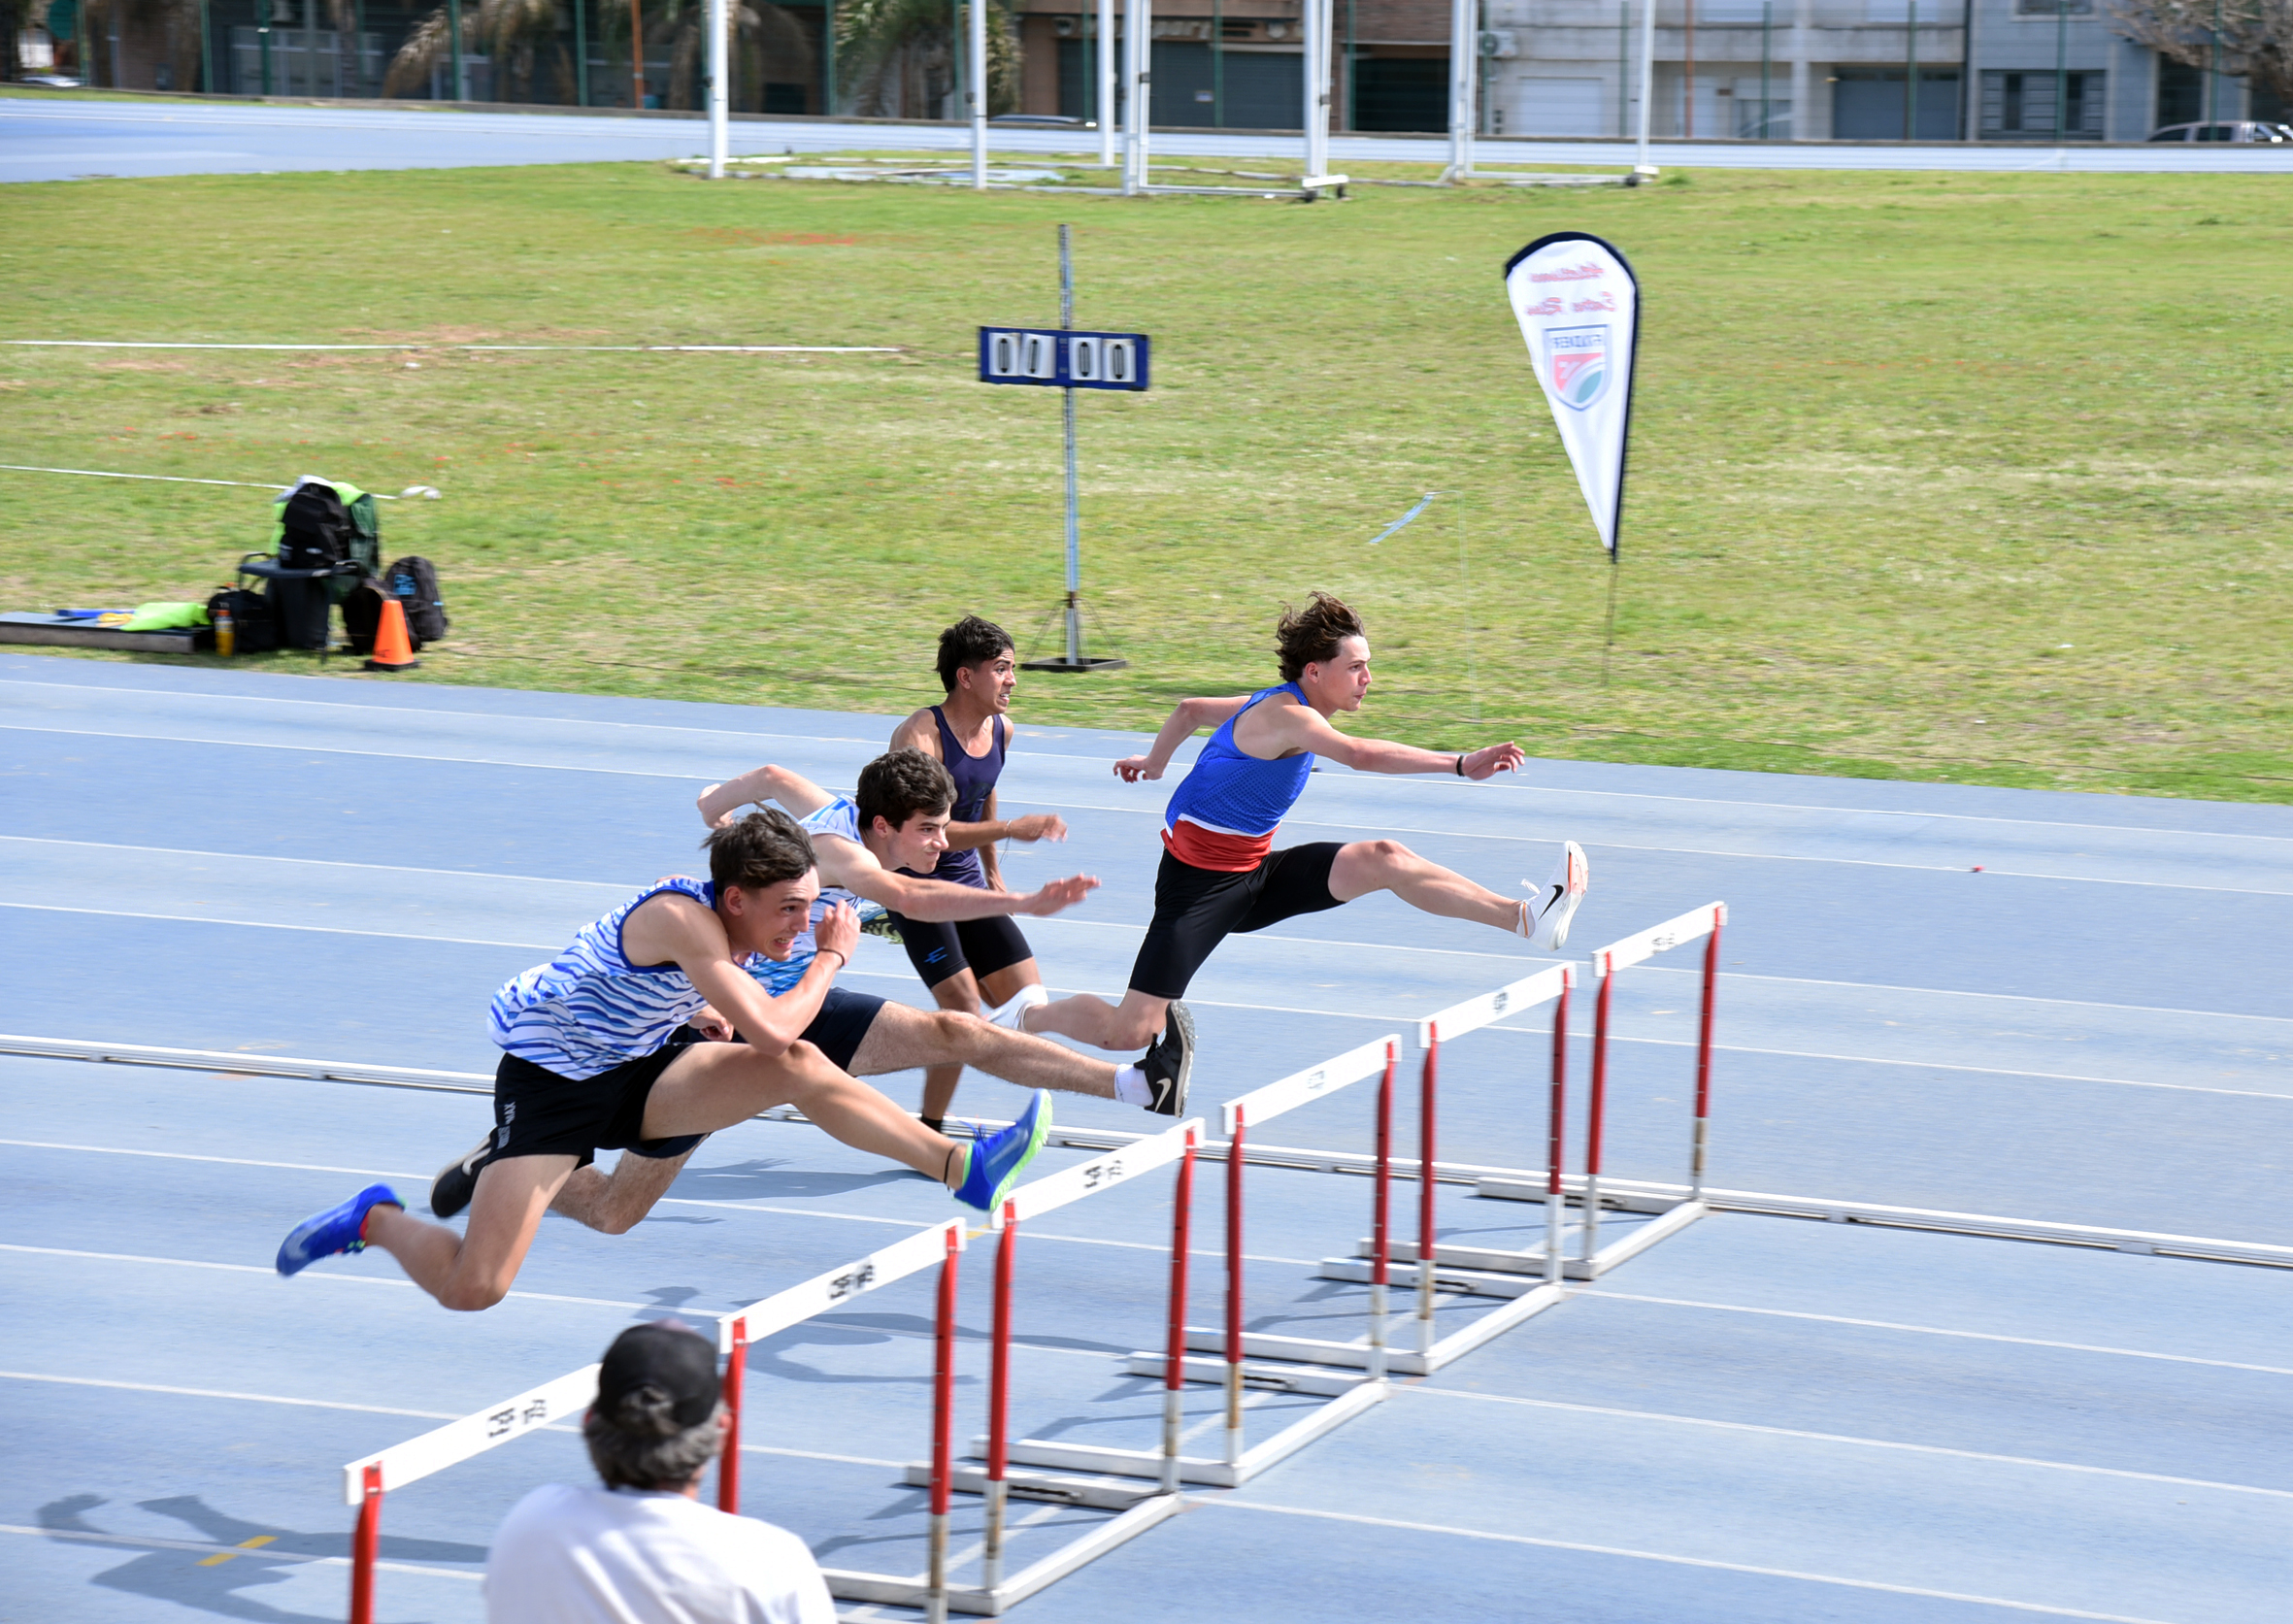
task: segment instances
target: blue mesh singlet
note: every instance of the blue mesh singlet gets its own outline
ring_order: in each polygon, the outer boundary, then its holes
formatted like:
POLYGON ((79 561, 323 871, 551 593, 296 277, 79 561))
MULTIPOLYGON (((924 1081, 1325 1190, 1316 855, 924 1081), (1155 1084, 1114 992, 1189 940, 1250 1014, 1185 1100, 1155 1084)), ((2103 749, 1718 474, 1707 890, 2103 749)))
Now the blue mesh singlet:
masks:
POLYGON ((621 941, 624 922, 637 908, 658 895, 675 892, 713 909, 715 889, 710 882, 680 877, 652 886, 577 933, 571 945, 548 964, 522 973, 496 991, 488 1011, 489 1035, 501 1048, 561 1077, 583 1079, 656 1050, 707 1002, 677 964, 642 966, 629 962, 621 941))

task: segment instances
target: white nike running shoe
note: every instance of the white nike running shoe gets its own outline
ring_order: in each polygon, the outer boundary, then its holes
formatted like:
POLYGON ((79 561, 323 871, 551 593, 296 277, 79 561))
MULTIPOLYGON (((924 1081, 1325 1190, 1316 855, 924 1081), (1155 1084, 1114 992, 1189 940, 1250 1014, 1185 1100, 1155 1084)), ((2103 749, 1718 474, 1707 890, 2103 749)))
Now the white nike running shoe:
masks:
POLYGON ((1040 984, 1024 985, 1006 1003, 984 1012, 983 1018, 991 1024, 1018 1032, 1025 1032, 1024 1016, 1027 1010, 1050 1002, 1048 992, 1040 984))
MULTIPOLYGON (((1557 950, 1565 945, 1570 923, 1588 887, 1589 866, 1581 848, 1573 841, 1564 843, 1564 851, 1546 882, 1525 906, 1518 931, 1529 938, 1533 946, 1543 950, 1557 950)), ((1531 888, 1528 880, 1521 881, 1523 888, 1531 888)))

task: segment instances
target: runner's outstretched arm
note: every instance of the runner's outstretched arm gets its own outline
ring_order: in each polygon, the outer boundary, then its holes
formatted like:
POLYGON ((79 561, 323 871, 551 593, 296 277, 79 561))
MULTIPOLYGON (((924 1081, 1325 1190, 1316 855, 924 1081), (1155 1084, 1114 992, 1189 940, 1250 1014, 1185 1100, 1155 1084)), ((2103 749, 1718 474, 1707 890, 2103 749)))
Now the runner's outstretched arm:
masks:
POLYGON ((1510 742, 1461 753, 1444 753, 1382 740, 1352 738, 1339 732, 1317 712, 1304 705, 1289 705, 1268 713, 1258 742, 1274 742, 1285 749, 1304 749, 1360 771, 1398 775, 1448 773, 1481 781, 1500 772, 1517 770, 1526 756, 1518 746, 1510 742))
POLYGON ((772 800, 800 820, 835 799, 830 793, 792 771, 768 763, 731 779, 705 788, 696 804, 705 822, 712 828, 727 825, 741 807, 772 800))
POLYGON ((1248 695, 1226 698, 1192 698, 1181 701, 1163 725, 1146 754, 1125 758, 1114 764, 1114 773, 1128 782, 1159 779, 1179 746, 1202 728, 1219 726, 1248 705, 1248 695))
MULTIPOLYGON (((830 908, 814 927, 817 953, 794 988, 775 998, 734 961, 724 926, 713 911, 687 897, 670 893, 653 898, 633 911, 622 926, 623 949, 635 964, 675 962, 716 1013, 733 1025, 758 1052, 776 1056, 785 1052, 816 1017, 835 977, 853 952, 858 935, 857 917, 847 905, 830 908)), ((752 906, 747 893, 727 892, 729 907, 752 906)), ((797 904, 809 913, 809 901, 797 904)))
POLYGON ((1008 914, 1051 915, 1075 905, 1100 885, 1095 877, 1076 876, 1054 880, 1032 892, 988 891, 976 887, 911 876, 884 868, 867 848, 844 838, 822 834, 814 839, 822 881, 840 886, 912 919, 929 922, 950 922, 1008 914))

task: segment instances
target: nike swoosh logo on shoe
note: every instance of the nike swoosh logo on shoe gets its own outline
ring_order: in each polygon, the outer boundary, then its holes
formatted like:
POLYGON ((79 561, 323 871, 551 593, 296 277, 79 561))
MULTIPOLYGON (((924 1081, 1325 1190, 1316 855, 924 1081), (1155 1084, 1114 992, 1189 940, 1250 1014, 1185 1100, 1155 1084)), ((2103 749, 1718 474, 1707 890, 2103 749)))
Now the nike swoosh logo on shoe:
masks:
POLYGON ((1565 895, 1565 886, 1556 884, 1551 887, 1553 894, 1545 911, 1548 911, 1562 900, 1565 895))

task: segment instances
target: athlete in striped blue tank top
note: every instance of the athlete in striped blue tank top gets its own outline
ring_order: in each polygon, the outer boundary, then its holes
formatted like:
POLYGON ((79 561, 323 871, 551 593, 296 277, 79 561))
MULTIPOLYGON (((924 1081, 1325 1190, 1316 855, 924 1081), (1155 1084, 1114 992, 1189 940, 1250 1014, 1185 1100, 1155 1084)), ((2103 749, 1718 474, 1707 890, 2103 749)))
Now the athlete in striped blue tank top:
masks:
POLYGON ((1165 723, 1148 753, 1119 761, 1113 771, 1128 783, 1160 779, 1178 746, 1205 725, 1216 729, 1166 807, 1154 913, 1119 1007, 1083 994, 1043 1006, 1025 1016, 1026 1030, 1057 1033, 1103 1047, 1124 1048, 1158 1027, 1216 945, 1230 933, 1249 932, 1384 889, 1429 913, 1473 920, 1513 933, 1547 952, 1560 947, 1588 881, 1582 849, 1566 840, 1550 878, 1528 899, 1508 899, 1388 840, 1273 846, 1279 825, 1305 790, 1316 755, 1361 771, 1395 774, 1445 773, 1479 780, 1521 767, 1523 751, 1511 742, 1450 756, 1390 742, 1350 738, 1330 725, 1334 714, 1358 711, 1371 685, 1369 644, 1360 618, 1338 600, 1317 592, 1305 610, 1285 613, 1276 628, 1282 683, 1243 697, 1183 700, 1165 723))
MULTIPOLYGON (((681 1159, 702 1136, 789 1104, 839 1140, 942 1179, 967 1205, 992 1211, 1048 1132, 1047 1095, 1038 1093, 1014 1126, 965 1146, 926 1128, 879 1092, 842 1071, 802 1036, 816 1022, 858 941, 854 911, 839 905, 814 922, 818 888, 811 841, 784 813, 756 813, 711 833, 711 881, 678 878, 654 885, 579 932, 563 954, 498 990, 488 1023, 504 1053, 496 1074, 494 1131, 473 1183, 466 1234, 413 1218, 387 1185, 376 1185, 298 1225, 279 1250, 278 1272, 291 1276, 320 1257, 379 1244, 448 1309, 486 1309, 506 1295, 547 1211, 602 1148, 632 1152, 641 1160, 681 1159), (771 996, 750 974, 756 960, 787 960, 800 934, 814 947, 806 971, 781 996, 771 996), (746 1044, 679 1043, 683 1022, 712 1009, 738 1025, 746 1044)), ((595 1202, 602 1177, 592 1172, 582 1199, 595 1202)))

